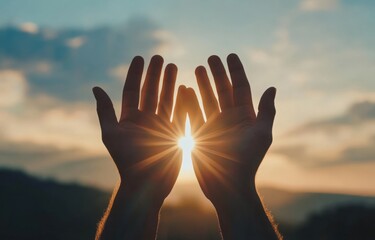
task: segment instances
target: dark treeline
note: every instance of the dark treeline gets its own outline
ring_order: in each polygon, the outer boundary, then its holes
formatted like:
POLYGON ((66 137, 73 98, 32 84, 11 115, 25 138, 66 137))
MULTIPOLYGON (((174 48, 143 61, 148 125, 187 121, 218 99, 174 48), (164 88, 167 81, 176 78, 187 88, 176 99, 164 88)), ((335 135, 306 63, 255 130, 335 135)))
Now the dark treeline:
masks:
MULTIPOLYGON (((17 171, 0 169, 0 239, 25 240, 63 239, 80 240, 90 240, 94 239, 97 224, 106 208, 110 195, 109 193, 92 188, 71 184, 62 184, 47 180, 40 180, 17 171)), ((352 240, 357 239, 366 240, 375 239, 375 207, 360 205, 343 205, 327 209, 313 214, 304 222, 296 226, 287 225, 280 222, 279 227, 285 238, 292 240, 302 239, 307 240, 352 240)), ((186 199, 177 205, 168 205, 163 207, 158 240, 220 239, 215 213, 204 208, 196 198, 186 199)))

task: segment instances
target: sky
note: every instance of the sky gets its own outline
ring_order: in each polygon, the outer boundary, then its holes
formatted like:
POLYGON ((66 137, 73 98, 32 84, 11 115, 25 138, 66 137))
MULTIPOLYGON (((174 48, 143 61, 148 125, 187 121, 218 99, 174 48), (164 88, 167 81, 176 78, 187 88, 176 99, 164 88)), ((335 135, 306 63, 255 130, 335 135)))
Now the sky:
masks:
MULTIPOLYGON (((63 181, 74 181, 109 189, 113 187, 118 177, 117 171, 101 141, 91 88, 97 84, 106 89, 115 102, 117 113, 120 108, 121 87, 130 61, 136 55, 143 56, 147 63, 153 54, 162 54, 166 63, 173 62, 179 66, 178 83, 197 89, 194 74, 195 67, 199 65, 207 66, 207 58, 214 53, 224 60, 229 53, 236 52, 240 57, 248 74, 256 106, 263 91, 271 85, 277 88, 276 104, 277 112, 274 127, 274 141, 262 164, 257 176, 258 185, 278 187, 298 191, 309 191, 375 195, 375 92, 375 33, 372 29, 375 24, 375 2, 367 0, 269 0, 265 1, 241 0, 234 1, 220 0, 163 1, 77 0, 56 1, 42 0, 24 1, 18 0, 0 1, 0 166, 21 169, 39 176, 49 177, 63 181)), ((180 181, 194 181, 195 176, 185 161, 180 176, 180 181)))

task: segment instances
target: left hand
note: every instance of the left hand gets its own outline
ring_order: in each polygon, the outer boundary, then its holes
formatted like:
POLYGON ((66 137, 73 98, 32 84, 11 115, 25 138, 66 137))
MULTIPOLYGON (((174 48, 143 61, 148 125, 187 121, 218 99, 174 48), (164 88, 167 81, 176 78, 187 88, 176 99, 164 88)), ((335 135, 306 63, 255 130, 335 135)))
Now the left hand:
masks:
POLYGON ((180 87, 176 103, 173 124, 170 120, 172 110, 174 90, 177 72, 177 67, 173 64, 167 65, 164 74, 163 85, 159 103, 158 99, 158 90, 160 77, 162 70, 163 60, 162 56, 153 56, 148 68, 139 102, 139 95, 144 62, 141 57, 135 57, 129 68, 123 92, 121 118, 117 121, 112 103, 106 92, 97 86, 93 89, 97 102, 97 110, 101 128, 103 141, 118 169, 121 179, 121 183, 130 194, 142 195, 142 198, 148 199, 160 205, 170 192, 176 181, 181 165, 181 151, 177 146, 176 142, 182 130, 186 114, 182 109, 182 97, 185 87, 180 87))

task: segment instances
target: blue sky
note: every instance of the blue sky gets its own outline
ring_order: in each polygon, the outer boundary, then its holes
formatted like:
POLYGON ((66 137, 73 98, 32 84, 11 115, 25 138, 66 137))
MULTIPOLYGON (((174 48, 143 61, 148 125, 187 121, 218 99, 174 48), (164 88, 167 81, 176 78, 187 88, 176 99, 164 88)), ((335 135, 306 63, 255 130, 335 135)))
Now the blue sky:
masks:
MULTIPOLYGON (((123 76, 132 57, 139 54, 148 60, 153 53, 161 54, 167 62, 175 62, 179 67, 178 82, 196 88, 194 68, 199 65, 206 65, 206 59, 213 53, 225 58, 231 52, 238 52, 247 70, 256 104, 263 90, 270 86, 278 88, 274 143, 262 166, 258 176, 258 183, 298 190, 327 191, 375 195, 372 184, 375 180, 375 153, 372 149, 375 135, 375 80, 375 33, 372 29, 375 24, 375 1, 310 0, 230 1, 220 0, 194 1, 124 1, 116 0, 106 1, 94 0, 56 1, 42 0, 24 1, 16 0, 8 1, 0 0, 0 41, 4 41, 0 51, 0 110, 1 118, 0 139, 4 147, 0 151, 0 165, 21 168, 39 175, 51 176, 66 181, 76 181, 108 187, 112 186, 116 178, 115 170, 100 140, 93 99, 91 95, 91 86, 98 85, 105 87, 116 100, 117 108, 123 76), (16 44, 10 37, 11 33, 5 29, 10 26, 28 35, 17 34, 18 38, 26 42, 16 44), (21 45, 28 46, 36 51, 23 51, 21 45), (109 38, 112 44, 107 44, 103 39, 109 38), (107 180, 103 183, 99 181, 100 176, 107 180), (93 177, 93 171, 99 176, 93 177)), ((185 168, 182 175, 186 179, 193 179, 191 170, 185 168)))

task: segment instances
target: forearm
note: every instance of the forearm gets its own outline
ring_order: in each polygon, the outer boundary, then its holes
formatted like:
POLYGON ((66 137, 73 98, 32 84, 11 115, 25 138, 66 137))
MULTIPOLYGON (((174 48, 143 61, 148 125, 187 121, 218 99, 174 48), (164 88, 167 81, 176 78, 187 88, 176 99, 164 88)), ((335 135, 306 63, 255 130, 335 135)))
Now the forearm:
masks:
POLYGON ((264 208, 255 188, 254 189, 243 194, 233 194, 229 203, 227 204, 223 203, 217 204, 215 206, 218 216, 223 239, 240 240, 244 239, 245 240, 251 239, 258 240, 278 240, 282 239, 276 228, 272 221, 272 217, 268 214, 266 209, 264 208))
POLYGON ((162 203, 155 201, 143 191, 131 192, 126 188, 125 184, 120 184, 119 188, 113 192, 113 196, 110 202, 107 210, 99 225, 96 237, 97 240, 124 240, 122 239, 131 240, 148 240, 155 239, 156 236, 159 218, 159 214, 162 203))

